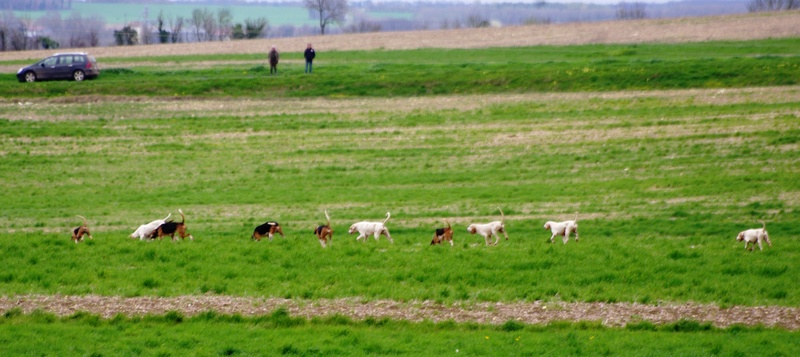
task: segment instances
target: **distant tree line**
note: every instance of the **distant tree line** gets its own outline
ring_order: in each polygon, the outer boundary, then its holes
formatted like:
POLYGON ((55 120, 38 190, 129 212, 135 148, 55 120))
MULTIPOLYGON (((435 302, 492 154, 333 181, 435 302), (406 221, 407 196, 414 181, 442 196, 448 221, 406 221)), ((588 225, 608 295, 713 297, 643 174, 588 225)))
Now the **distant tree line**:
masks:
MULTIPOLYGON (((190 42, 202 42, 249 39, 264 37, 269 29, 268 21, 263 17, 254 19, 248 18, 242 23, 233 23, 233 13, 228 9, 220 8, 215 12, 205 8, 198 8, 193 10, 190 17, 185 18, 181 16, 171 17, 164 15, 163 11, 159 13, 154 22, 145 19, 141 25, 140 43, 144 44, 190 42)), ((114 32, 117 45, 137 44, 125 42, 125 37, 119 38, 114 32)))
MULTIPOLYGON (((0 51, 66 47, 88 47, 113 44, 120 45, 237 40, 267 37, 287 37, 323 34, 448 29, 573 22, 716 15, 754 11, 769 11, 797 9, 800 0, 741 0, 731 1, 703 0, 672 2, 668 4, 647 3, 622 1, 614 5, 589 5, 541 1, 530 3, 435 2, 430 0, 380 2, 347 0, 295 0, 294 6, 304 6, 314 24, 271 26, 265 18, 249 18, 240 22, 234 22, 231 11, 224 8, 213 10, 197 8, 182 16, 168 16, 162 12, 152 18, 145 13, 141 18, 115 28, 107 28, 103 18, 81 16, 78 12, 62 19, 63 12, 49 11, 38 19, 18 18, 10 11, 0 12, 0 51), (378 17, 374 14, 397 14, 410 14, 406 17, 393 16, 378 17)), ((71 6, 71 0, 0 0, 0 11, 10 8, 58 8, 71 6)), ((105 2, 131 2, 134 0, 101 0, 105 2)), ((207 4, 225 4, 221 0, 207 4)))
POLYGON ((778 11, 782 11, 800 9, 800 0, 752 0, 748 5, 748 11, 751 12, 778 11))
POLYGON ((72 0, 4 0, 0 2, 0 10, 32 11, 66 10, 71 9, 72 0))
POLYGON ((643 19, 647 17, 647 16, 644 4, 639 2, 630 3, 624 2, 618 4, 616 15, 616 19, 623 20, 639 19, 643 19))
POLYGON ((101 32, 105 25, 104 20, 97 17, 83 17, 78 13, 74 13, 67 18, 63 20, 58 12, 49 12, 35 21, 25 18, 18 18, 10 12, 4 12, 0 18, 0 51, 18 51, 42 48, 51 49, 62 47, 92 47, 100 45, 101 39, 101 32), (47 27, 47 33, 38 30, 47 27))

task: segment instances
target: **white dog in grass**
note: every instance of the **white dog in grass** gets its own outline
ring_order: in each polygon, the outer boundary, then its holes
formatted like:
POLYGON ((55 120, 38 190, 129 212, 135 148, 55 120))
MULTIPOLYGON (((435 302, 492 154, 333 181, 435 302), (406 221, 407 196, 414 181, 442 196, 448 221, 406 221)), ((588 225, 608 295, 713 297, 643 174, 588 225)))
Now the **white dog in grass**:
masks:
POLYGON ((762 223, 762 229, 750 229, 740 232, 737 236, 737 241, 742 242, 740 241, 745 241, 745 249, 748 249, 748 246, 750 246, 749 250, 753 250, 755 245, 757 244, 760 250, 763 250, 762 241, 766 241, 769 246, 772 246, 768 233, 766 230, 766 225, 764 221, 759 220, 758 222, 762 223))
POLYGON ((385 235, 390 242, 393 243, 393 239, 391 237, 387 227, 386 228, 385 223, 389 220, 390 216, 390 212, 387 212, 386 219, 382 222, 366 222, 366 221, 355 223, 349 227, 349 234, 354 234, 355 232, 359 232, 359 236, 357 237, 357 241, 363 239, 364 242, 366 242, 368 236, 373 235, 376 241, 378 240, 381 235, 385 235))
POLYGON ((571 233, 575 233, 575 240, 577 243, 579 239, 578 230, 578 226, 577 221, 578 213, 576 213, 574 220, 569 220, 561 222, 547 221, 544 225, 544 230, 550 230, 552 234, 550 238, 550 243, 554 243, 554 237, 558 235, 562 236, 562 241, 565 245, 568 241, 569 237, 571 233))

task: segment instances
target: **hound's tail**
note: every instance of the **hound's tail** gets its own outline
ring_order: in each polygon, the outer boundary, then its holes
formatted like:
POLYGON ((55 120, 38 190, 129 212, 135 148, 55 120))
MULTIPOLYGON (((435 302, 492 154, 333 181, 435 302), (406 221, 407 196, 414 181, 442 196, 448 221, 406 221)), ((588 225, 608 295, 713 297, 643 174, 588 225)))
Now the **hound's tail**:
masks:
POLYGON ((502 210, 499 206, 498 209, 500 211, 502 219, 501 217, 501 224, 504 224, 504 220, 505 220, 503 211, 502 210))
POLYGON ((578 213, 580 212, 576 212, 574 220, 577 224, 578 217, 578 213))
POLYGON ((171 216, 171 213, 169 213, 168 216, 167 215, 164 219, 165 223, 171 216))
POLYGON ((387 212, 387 216, 386 218, 383 222, 384 225, 389 219, 390 217, 390 212, 387 212))
POLYGON ((447 224, 447 228, 450 229, 451 229, 451 226, 449 220, 445 219, 442 221, 447 224))
POLYGON ((327 211, 328 210, 324 210, 327 221, 327 226, 330 227, 331 227, 331 224, 329 215, 327 211))
POLYGON ((86 218, 82 216, 78 215, 77 216, 77 217, 82 218, 83 222, 83 226, 86 226, 87 222, 86 218))
POLYGON ((762 230, 765 230, 766 226, 765 222, 762 220, 760 220, 756 221, 762 223, 762 230))
POLYGON ((181 222, 182 224, 185 223, 185 218, 184 214, 180 208, 179 211, 180 215, 181 213, 182 218, 182 222, 181 222))

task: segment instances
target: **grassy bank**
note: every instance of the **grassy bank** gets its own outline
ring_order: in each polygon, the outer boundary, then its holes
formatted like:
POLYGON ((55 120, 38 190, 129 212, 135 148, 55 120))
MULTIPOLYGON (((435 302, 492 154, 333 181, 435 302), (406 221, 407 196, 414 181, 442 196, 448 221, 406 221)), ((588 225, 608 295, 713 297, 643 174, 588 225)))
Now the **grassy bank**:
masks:
POLYGON ((14 82, 12 73, 0 76, 0 93, 11 98, 56 97, 82 95, 122 95, 168 97, 375 97, 541 92, 564 91, 569 92, 705 88, 733 88, 797 84, 800 59, 796 50, 800 41, 796 39, 731 42, 715 42, 696 44, 548 46, 493 49, 452 50, 430 49, 400 51, 320 52, 313 76, 303 75, 302 53, 284 53, 279 76, 270 76, 261 55, 220 55, 193 57, 99 58, 100 66, 106 68, 99 80, 79 84, 66 82, 23 85, 14 82))
POLYGON ((720 330, 703 323, 687 321, 661 326, 644 323, 631 325, 624 329, 603 327, 596 323, 554 323, 544 326, 528 326, 510 321, 500 326, 451 323, 415 323, 371 319, 355 321, 339 316, 309 320, 293 318, 280 309, 267 316, 252 318, 216 314, 211 312, 188 318, 178 313, 132 318, 120 316, 107 320, 82 313, 63 318, 41 313, 22 315, 12 311, 0 318, 0 339, 3 343, 1 350, 13 355, 151 355, 188 355, 207 356, 230 355, 545 355, 616 355, 620 356, 667 355, 762 355, 791 356, 800 352, 794 333, 770 329, 735 326, 720 330))

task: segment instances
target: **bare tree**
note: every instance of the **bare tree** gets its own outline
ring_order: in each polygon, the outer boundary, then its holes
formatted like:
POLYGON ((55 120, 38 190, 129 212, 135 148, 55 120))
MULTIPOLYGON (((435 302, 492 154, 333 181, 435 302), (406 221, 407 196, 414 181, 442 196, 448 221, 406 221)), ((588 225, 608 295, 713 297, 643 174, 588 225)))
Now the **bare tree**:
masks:
MULTIPOLYGON (((18 18, 11 16, 7 17, 7 19, 12 21, 8 23, 9 33, 9 41, 10 49, 16 51, 27 50, 31 44, 29 44, 28 32, 31 27, 30 24, 31 20, 27 18, 18 18)), ((39 46, 34 41, 33 46, 39 46)))
POLYGON ((213 41, 217 28, 217 23, 211 11, 207 9, 193 9, 192 16, 189 20, 189 24, 193 27, 196 39, 197 42, 209 41, 213 41))
POLYGON ((0 22, 0 51, 6 51, 7 47, 7 38, 9 37, 11 29, 8 26, 10 14, 13 16, 13 13, 9 12, 0 16, 1 21, 0 22))
POLYGON ((466 22, 466 27, 471 28, 481 28, 490 26, 490 21, 483 16, 477 13, 473 13, 467 17, 466 22))
MULTIPOLYGON (((85 18, 78 12, 74 12, 66 19, 62 22, 56 14, 46 21, 47 26, 54 33, 61 33, 62 37, 60 39, 62 43, 66 43, 66 47, 97 47, 100 43, 100 31, 105 28, 105 20, 98 15, 85 18)), ((40 19, 41 24, 44 19, 40 19)))
POLYGON ((616 18, 619 20, 642 19, 647 17, 644 4, 639 2, 629 3, 625 2, 621 2, 618 6, 616 13, 616 18))
POLYGON ((782 11, 800 9, 800 0, 753 0, 747 5, 749 12, 780 11, 782 11))
POLYGON ((185 21, 183 17, 178 16, 178 17, 169 19, 169 25, 171 30, 170 35, 170 42, 175 43, 181 42, 181 36, 183 29, 184 23, 185 21))
POLYGON ((214 15, 209 11, 207 11, 206 15, 203 21, 202 27, 206 35, 206 41, 213 41, 218 33, 219 29, 218 23, 214 15))
POLYGON ((382 28, 380 23, 370 21, 364 18, 360 18, 344 28, 344 32, 351 33, 359 33, 376 32, 380 32, 382 28))
POLYGON ((61 13, 57 11, 49 11, 36 20, 36 24, 39 28, 48 29, 52 39, 60 43, 67 44, 69 41, 69 31, 65 27, 65 22, 62 20, 61 13))
POLYGON ((325 28, 332 23, 341 24, 344 20, 349 8, 347 0, 304 0, 304 7, 313 13, 319 20, 320 30, 323 36, 325 33, 325 28))
POLYGON ((148 20, 146 20, 141 23, 141 29, 140 40, 141 44, 146 45, 153 44, 152 30, 152 26, 148 20))
POLYGON ((218 39, 221 41, 231 38, 232 29, 233 25, 233 16, 230 10, 222 8, 218 10, 217 16, 218 32, 218 39))

